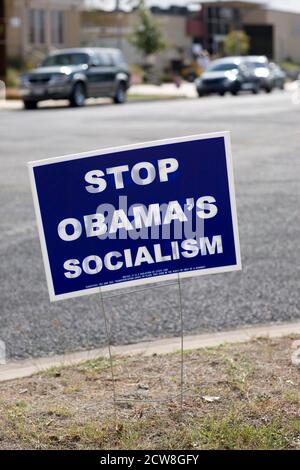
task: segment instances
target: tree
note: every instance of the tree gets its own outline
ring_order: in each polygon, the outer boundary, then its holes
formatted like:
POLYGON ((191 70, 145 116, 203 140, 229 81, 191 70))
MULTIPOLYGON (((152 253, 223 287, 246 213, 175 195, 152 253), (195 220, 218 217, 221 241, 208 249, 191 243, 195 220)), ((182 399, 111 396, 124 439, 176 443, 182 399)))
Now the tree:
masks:
POLYGON ((243 31, 232 31, 226 35, 224 42, 224 50, 226 55, 245 55, 249 51, 250 45, 250 40, 247 34, 243 31))
POLYGON ((137 49, 141 51, 146 59, 151 55, 156 53, 166 48, 166 42, 164 37, 161 31, 159 23, 156 20, 151 12, 146 6, 144 0, 139 1, 138 11, 139 23, 135 28, 133 33, 130 39, 130 41, 137 49))

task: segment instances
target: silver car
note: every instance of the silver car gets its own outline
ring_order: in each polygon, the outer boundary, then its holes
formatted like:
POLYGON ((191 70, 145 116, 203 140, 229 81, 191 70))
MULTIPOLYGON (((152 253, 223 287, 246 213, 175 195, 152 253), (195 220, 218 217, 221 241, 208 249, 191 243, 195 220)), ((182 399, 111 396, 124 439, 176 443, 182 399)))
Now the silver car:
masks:
POLYGON ((246 56, 245 59, 253 68, 253 72, 259 81, 260 84, 260 88, 264 90, 268 93, 272 91, 274 86, 273 81, 271 70, 270 70, 268 58, 265 56, 246 56))

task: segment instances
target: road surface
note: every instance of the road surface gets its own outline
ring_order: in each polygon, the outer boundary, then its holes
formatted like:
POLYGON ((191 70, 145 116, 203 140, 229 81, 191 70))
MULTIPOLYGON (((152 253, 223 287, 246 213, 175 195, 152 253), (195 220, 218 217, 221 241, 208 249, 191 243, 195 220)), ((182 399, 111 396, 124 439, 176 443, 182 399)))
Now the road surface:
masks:
MULTIPOLYGON (((96 347, 105 344, 105 333, 98 295, 50 304, 47 291, 26 165, 27 161, 119 145, 205 132, 231 130, 232 139, 243 272, 205 276, 183 281, 184 322, 186 334, 225 329, 241 325, 284 321, 300 318, 299 298, 300 258, 300 137, 299 126, 300 106, 292 104, 290 92, 278 92, 268 95, 206 98, 129 104, 122 106, 103 104, 82 109, 52 108, 26 112, 16 109, 0 111, 0 215, 1 219, 0 244, 1 265, 0 270, 1 299, 0 306, 0 339, 6 342, 9 357, 18 358, 96 347)), ((179 335, 178 292, 176 286, 125 295, 106 300, 106 306, 110 321, 112 339, 115 344, 123 344, 156 337, 179 335)))

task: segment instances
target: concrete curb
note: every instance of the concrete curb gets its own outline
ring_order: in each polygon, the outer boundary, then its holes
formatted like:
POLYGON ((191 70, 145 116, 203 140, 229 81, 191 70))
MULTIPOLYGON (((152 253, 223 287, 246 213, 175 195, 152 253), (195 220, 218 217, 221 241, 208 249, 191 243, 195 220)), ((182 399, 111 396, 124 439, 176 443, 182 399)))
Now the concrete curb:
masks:
MULTIPOLYGON (((221 332, 184 336, 184 350, 190 350, 218 346, 225 343, 241 343, 259 337, 277 338, 290 335, 300 334, 300 321, 291 323, 262 325, 221 332)), ((49 357, 10 362, 5 365, 0 366, 0 382, 26 377, 48 369, 54 367, 63 367, 77 364, 100 357, 107 357, 108 353, 107 348, 102 348, 86 351, 82 351, 49 357)), ((165 354, 174 352, 179 350, 180 346, 180 337, 172 337, 174 338, 160 339, 149 342, 143 342, 129 345, 113 347, 113 354, 126 356, 135 355, 139 355, 150 356, 154 354, 165 354)))

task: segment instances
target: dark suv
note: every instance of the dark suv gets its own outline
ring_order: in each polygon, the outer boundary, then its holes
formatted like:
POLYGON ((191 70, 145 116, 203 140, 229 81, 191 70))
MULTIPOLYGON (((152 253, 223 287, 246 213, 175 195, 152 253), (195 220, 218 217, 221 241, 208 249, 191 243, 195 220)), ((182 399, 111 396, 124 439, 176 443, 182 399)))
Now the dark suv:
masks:
POLYGON ((86 97, 111 97, 115 103, 123 103, 126 99, 126 95, 130 79, 128 68, 121 51, 117 49, 99 48, 80 48, 76 49, 66 49, 57 51, 46 57, 41 66, 21 76, 21 94, 24 104, 25 109, 35 109, 39 101, 50 99, 68 99, 71 106, 79 107, 84 105, 86 97))

